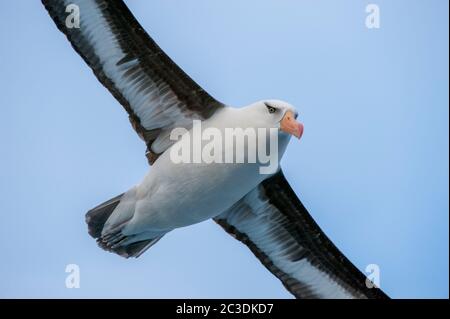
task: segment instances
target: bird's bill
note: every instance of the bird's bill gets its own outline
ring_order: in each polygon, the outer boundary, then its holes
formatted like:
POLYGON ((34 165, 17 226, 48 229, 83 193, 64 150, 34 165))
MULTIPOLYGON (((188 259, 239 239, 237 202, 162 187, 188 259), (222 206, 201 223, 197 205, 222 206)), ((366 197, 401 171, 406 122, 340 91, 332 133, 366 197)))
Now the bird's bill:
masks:
POLYGON ((280 128, 282 131, 292 135, 300 139, 303 133, 304 128, 302 124, 296 120, 294 115, 292 111, 287 111, 280 123, 280 128))

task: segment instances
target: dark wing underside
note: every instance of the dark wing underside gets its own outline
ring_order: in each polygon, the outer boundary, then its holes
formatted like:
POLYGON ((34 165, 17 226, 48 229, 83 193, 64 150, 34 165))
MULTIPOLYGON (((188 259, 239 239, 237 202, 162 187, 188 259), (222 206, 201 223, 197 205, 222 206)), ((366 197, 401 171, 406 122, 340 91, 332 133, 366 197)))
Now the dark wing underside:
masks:
POLYGON ((300 298, 388 298, 379 288, 366 288, 366 278, 336 247, 327 237, 315 222, 302 204, 280 170, 280 172, 263 182, 257 187, 215 220, 219 224, 233 236, 248 246, 265 267, 274 274, 295 297, 300 298))
POLYGON ((174 127, 191 128, 193 119, 207 119, 222 105, 201 88, 170 59, 146 33, 123 2, 118 0, 42 0, 43 3, 57 26, 67 37, 74 48, 91 68, 99 80, 123 106, 129 114, 132 125, 147 145, 149 162, 156 160, 157 156, 171 145, 169 134, 174 127), (79 28, 67 26, 66 19, 72 13, 71 4, 77 5, 79 9, 80 24, 79 28))

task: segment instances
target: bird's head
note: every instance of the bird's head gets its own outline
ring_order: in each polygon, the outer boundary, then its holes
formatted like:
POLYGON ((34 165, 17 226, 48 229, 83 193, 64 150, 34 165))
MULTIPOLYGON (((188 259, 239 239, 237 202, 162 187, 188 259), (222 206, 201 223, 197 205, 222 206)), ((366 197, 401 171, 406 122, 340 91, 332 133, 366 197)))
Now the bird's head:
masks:
POLYGON ((262 116, 265 122, 269 122, 271 127, 275 127, 280 129, 280 131, 286 134, 292 135, 300 139, 303 133, 304 128, 302 124, 296 120, 298 116, 298 112, 296 111, 295 107, 286 102, 281 101, 277 100, 265 100, 258 102, 253 106, 258 109, 259 116, 262 116))

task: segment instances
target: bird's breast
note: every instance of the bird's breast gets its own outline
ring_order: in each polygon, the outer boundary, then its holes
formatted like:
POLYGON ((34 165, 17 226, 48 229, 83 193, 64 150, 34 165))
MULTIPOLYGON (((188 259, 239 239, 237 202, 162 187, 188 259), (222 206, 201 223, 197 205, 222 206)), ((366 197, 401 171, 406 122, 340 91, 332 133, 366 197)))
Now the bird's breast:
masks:
MULTIPOLYGON (((175 164, 169 161, 159 167, 155 165, 139 187, 154 190, 156 192, 146 194, 148 201, 149 221, 156 229, 171 229, 191 225, 215 217, 234 204, 268 176, 260 174, 257 164, 208 164, 202 163, 198 164, 175 164), (159 184, 155 187, 150 185, 155 181, 159 184)), ((161 157, 157 162, 161 162, 161 157)))

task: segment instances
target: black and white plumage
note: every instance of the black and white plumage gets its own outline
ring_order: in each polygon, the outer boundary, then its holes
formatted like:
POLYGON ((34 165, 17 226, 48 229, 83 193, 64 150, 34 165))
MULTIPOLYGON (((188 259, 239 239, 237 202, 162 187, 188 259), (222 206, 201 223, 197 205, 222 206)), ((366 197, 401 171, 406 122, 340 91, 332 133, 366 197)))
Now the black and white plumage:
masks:
POLYGON ((43 0, 44 5, 57 26, 67 37, 75 49, 92 69, 99 80, 114 96, 126 110, 133 126, 147 146, 147 158, 152 167, 142 182, 129 190, 89 211, 86 216, 90 235, 96 238, 101 247, 125 257, 138 257, 171 230, 212 218, 228 232, 248 246, 269 271, 277 277, 293 295, 299 298, 384 298, 388 297, 379 289, 366 288, 366 278, 330 241, 313 220, 286 181, 281 171, 271 176, 258 174, 255 165, 210 164, 206 165, 174 164, 169 160, 169 152, 174 143, 169 137, 170 132, 176 127, 192 128, 193 120, 201 120, 204 125, 222 130, 228 127, 280 128, 280 159, 292 134, 300 138, 303 128, 295 120, 297 113, 291 105, 275 100, 258 102, 241 109, 232 108, 217 101, 201 88, 170 59, 145 32, 122 1, 110 0, 43 0), (64 24, 67 16, 66 6, 74 3, 80 8, 80 28, 69 28, 64 24), (170 194, 177 194, 177 198, 172 198, 170 194))
POLYGON ((290 292, 298 298, 388 298, 380 289, 367 289, 365 282, 366 278, 335 246, 315 222, 292 189, 281 171, 265 180, 233 206, 215 219, 225 230, 248 246, 258 258, 273 274, 279 278, 290 292))
POLYGON ((167 134, 175 127, 189 127, 192 123, 192 119, 206 119, 223 106, 200 87, 173 62, 145 32, 122 1, 42 1, 60 30, 65 33, 74 48, 91 68, 99 80, 114 96, 128 112, 130 121, 139 135, 147 144, 150 164, 170 145, 167 134), (80 17, 80 28, 69 28, 65 25, 67 16, 66 7, 71 4, 75 4, 79 7, 80 17))

